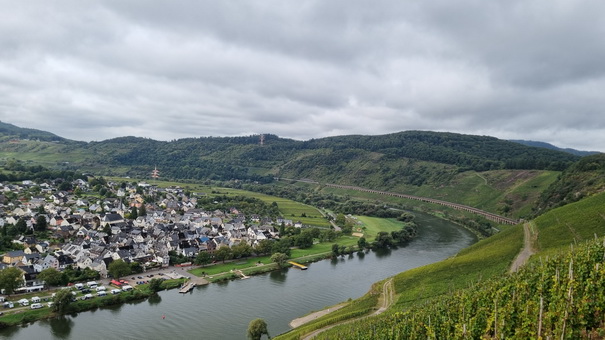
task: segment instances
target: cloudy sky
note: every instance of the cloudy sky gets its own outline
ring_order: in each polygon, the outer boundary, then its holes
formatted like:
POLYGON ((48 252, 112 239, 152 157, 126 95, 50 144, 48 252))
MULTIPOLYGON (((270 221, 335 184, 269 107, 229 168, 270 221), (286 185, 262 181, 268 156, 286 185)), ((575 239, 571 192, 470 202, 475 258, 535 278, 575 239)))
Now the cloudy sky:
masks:
POLYGON ((346 0, 176 1, 0 1, 0 120, 20 126, 45 130, 70 139, 89 141, 129 135, 165 140, 199 136, 226 136, 271 133, 284 137, 304 139, 347 134, 381 134, 406 130, 432 130, 494 136, 505 139, 528 139, 549 142, 562 147, 605 151, 605 1, 562 0, 356 1, 346 0))

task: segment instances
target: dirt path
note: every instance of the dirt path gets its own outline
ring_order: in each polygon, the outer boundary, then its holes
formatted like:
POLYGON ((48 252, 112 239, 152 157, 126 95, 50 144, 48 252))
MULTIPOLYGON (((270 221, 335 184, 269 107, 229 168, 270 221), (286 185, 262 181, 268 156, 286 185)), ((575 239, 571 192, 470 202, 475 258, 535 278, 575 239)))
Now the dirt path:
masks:
POLYGON ((296 328, 300 326, 316 319, 339 309, 347 305, 346 303, 343 303, 320 311, 314 312, 302 317, 292 320, 289 324, 292 328, 296 328))
POLYGON ((513 262, 510 269, 510 273, 515 272, 526 263, 530 256, 534 254, 535 252, 533 245, 534 240, 538 235, 532 235, 532 229, 536 230, 530 222, 526 222, 523 226, 524 230, 524 246, 523 248, 513 262))
POLYGON ((366 318, 375 316, 380 314, 387 310, 394 301, 394 289, 392 281, 393 279, 391 278, 384 283, 381 296, 382 301, 381 301, 379 309, 373 313, 369 315, 356 318, 350 320, 346 320, 314 331, 310 333, 302 338, 304 340, 308 340, 313 338, 319 334, 325 331, 337 326, 354 322, 358 320, 366 318))

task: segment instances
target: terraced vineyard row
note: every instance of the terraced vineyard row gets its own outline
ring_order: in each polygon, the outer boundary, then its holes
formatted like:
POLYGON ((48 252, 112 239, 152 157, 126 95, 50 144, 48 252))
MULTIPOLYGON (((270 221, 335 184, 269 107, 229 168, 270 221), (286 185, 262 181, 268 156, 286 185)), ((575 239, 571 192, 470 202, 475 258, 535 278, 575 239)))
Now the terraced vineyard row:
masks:
POLYGON ((436 339, 519 338, 517 339, 538 338, 576 339, 583 338, 602 338, 605 334, 603 323, 605 315, 605 242, 598 239, 576 247, 567 253, 534 263, 522 269, 517 273, 481 282, 469 288, 456 291, 444 297, 428 300, 424 305, 408 310, 401 310, 369 319, 360 320, 352 324, 331 329, 319 335, 316 339, 436 339))

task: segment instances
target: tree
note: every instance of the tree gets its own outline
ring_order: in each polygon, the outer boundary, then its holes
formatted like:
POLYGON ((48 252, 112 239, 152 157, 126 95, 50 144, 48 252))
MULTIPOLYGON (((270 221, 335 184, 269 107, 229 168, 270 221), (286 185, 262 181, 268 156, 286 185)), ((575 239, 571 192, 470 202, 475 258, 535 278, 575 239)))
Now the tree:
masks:
POLYGON ((265 255, 270 253, 272 248, 272 245, 273 241, 267 239, 259 241, 255 247, 255 253, 259 255, 265 255))
POLYGON ((52 307, 53 311, 63 314, 67 311, 68 306, 71 304, 72 300, 72 291, 69 289, 61 289, 55 293, 55 297, 53 299, 53 303, 52 307))
POLYGON ((51 267, 43 270, 37 275, 37 279, 40 280, 44 281, 48 286, 58 286, 64 284, 64 277, 62 273, 56 269, 51 267))
POLYGON ((274 253, 271 257, 271 261, 275 263, 276 263, 279 268, 282 268, 288 258, 288 254, 287 256, 286 254, 277 252, 278 253, 274 253))
POLYGON ((337 225, 342 227, 343 226, 345 225, 346 219, 345 215, 341 213, 339 213, 335 219, 335 221, 334 221, 337 225))
POLYGON ((302 249, 310 248, 313 244, 313 232, 309 229, 307 229, 297 236, 295 240, 295 245, 302 249))
POLYGON ((211 261, 212 257, 208 252, 204 251, 199 251, 194 261, 195 264, 197 265, 201 265, 203 266, 209 264, 211 261))
POLYGON ((231 259, 233 255, 231 249, 227 246, 223 246, 216 250, 215 254, 214 254, 216 259, 225 263, 226 260, 231 259))
POLYGON ((58 189, 62 191, 69 191, 73 188, 71 183, 67 181, 63 181, 59 186, 58 189))
POLYGON ((249 324, 247 331, 247 335, 249 339, 254 340, 260 340, 265 333, 269 338, 270 338, 266 322, 262 319, 258 319, 252 320, 249 324))
POLYGON ((415 217, 416 216, 411 213, 407 212, 404 212, 396 219, 403 222, 410 222, 414 220, 415 217))
POLYGON ((333 256, 338 256, 339 254, 339 245, 337 244, 333 244, 332 247, 331 246, 333 256))
POLYGON ((321 242, 331 242, 335 240, 337 235, 335 231, 332 229, 327 229, 329 230, 325 230, 321 231, 319 238, 321 242))
POLYGON ((25 233, 27 230, 27 225, 26 221, 22 218, 20 218, 15 225, 15 229, 17 232, 18 233, 25 233))
POLYGON ((163 281, 161 280, 163 279, 156 278, 149 280, 149 289, 154 292, 157 292, 161 290, 162 288, 161 286, 163 281))
POLYGON ((138 217, 138 208, 137 210, 136 206, 132 206, 134 207, 131 207, 131 210, 129 216, 130 219, 137 219, 138 217))
POLYGON ((109 264, 108 271, 115 279, 118 279, 123 276, 128 275, 131 273, 131 268, 129 264, 124 261, 120 259, 114 261, 109 264))
POLYGON ((141 204, 140 209, 139 207, 138 215, 141 216, 146 216, 147 214, 145 204, 141 204))
POLYGON ((108 222, 103 228, 103 232, 109 236, 113 235, 112 234, 112 230, 111 227, 108 222))
POLYGON ((46 231, 47 227, 47 221, 45 216, 43 215, 38 215, 37 219, 36 217, 36 222, 35 227, 36 231, 46 231))
POLYGON ((250 256, 252 254, 253 250, 251 246, 246 242, 240 242, 240 243, 232 247, 233 257, 235 258, 239 258, 241 257, 246 258, 250 256))
POLYGON ((365 249, 367 246, 367 239, 366 241, 365 237, 360 237, 362 238, 359 238, 357 243, 360 250, 365 249))
POLYGON ((131 273, 141 273, 143 272, 143 268, 141 264, 138 262, 132 262, 129 264, 131 271, 131 273))
POLYGON ((15 267, 8 267, 0 271, 0 289, 4 289, 5 294, 9 295, 13 294, 16 289, 23 283, 23 272, 19 269, 15 267))
POLYGON ((387 232, 379 232, 376 237, 374 244, 375 244, 377 248, 386 248, 392 245, 393 244, 393 240, 391 235, 387 232))
POLYGON ((283 253, 287 255, 290 255, 291 250, 290 249, 292 242, 291 238, 285 237, 287 238, 282 238, 272 243, 271 253, 276 253, 278 252, 283 253))

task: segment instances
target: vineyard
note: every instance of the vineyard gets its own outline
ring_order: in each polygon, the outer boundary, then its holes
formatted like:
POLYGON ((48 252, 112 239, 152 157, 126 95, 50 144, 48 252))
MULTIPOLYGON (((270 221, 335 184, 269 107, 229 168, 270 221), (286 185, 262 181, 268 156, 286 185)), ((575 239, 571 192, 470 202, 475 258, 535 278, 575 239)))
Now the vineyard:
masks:
POLYGON ((596 240, 574 247, 566 253, 532 263, 517 273, 480 282, 471 287, 453 292, 446 296, 428 300, 412 309, 395 311, 377 317, 360 320, 354 323, 331 329, 319 335, 316 339, 464 339, 490 338, 507 339, 513 338, 522 339, 534 338, 553 339, 603 338, 605 331, 604 323, 605 319, 605 241, 596 240))

